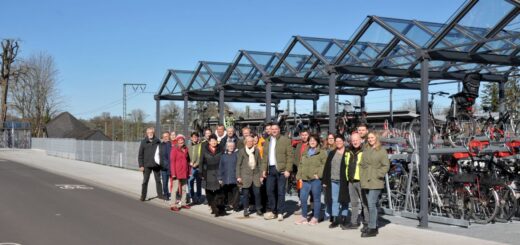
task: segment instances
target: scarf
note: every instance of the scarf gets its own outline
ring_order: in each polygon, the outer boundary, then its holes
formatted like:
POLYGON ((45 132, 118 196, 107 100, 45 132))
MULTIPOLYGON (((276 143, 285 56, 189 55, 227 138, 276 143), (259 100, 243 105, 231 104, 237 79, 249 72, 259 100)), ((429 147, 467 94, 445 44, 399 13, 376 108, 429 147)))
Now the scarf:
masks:
POLYGON ((256 163, 254 154, 255 150, 255 147, 250 148, 250 149, 247 147, 244 148, 246 152, 247 153, 249 158, 248 163, 249 167, 253 170, 256 166, 256 163))

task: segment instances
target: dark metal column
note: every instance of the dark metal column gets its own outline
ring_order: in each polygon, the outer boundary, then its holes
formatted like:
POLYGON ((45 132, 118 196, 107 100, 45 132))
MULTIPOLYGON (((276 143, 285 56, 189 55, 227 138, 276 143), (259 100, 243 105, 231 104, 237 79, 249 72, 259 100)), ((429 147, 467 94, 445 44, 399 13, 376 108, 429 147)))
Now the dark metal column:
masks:
POLYGON ((184 104, 183 111, 184 109, 183 118, 183 123, 184 133, 185 137, 189 137, 189 117, 188 98, 189 100, 188 95, 186 92, 184 95, 184 104))
POLYGON ((315 100, 317 99, 313 100, 313 114, 312 112, 313 118, 316 118, 317 110, 317 100, 315 100))
POLYGON ((155 133, 157 137, 160 137, 161 131, 160 113, 160 100, 158 99, 156 99, 156 118, 155 133))
POLYGON ((428 228, 428 175, 429 171, 428 166, 429 157, 428 152, 428 144, 429 140, 428 129, 429 118, 428 111, 428 96, 429 74, 429 58, 422 54, 421 69, 421 79, 420 122, 421 123, 420 130, 419 155, 420 162, 419 163, 419 173, 420 177, 419 181, 420 193, 420 209, 418 218, 420 222, 419 227, 424 228, 428 228))
POLYGON ((361 95, 363 96, 360 96, 360 105, 362 113, 364 111, 366 111, 365 102, 365 95, 361 95))
POLYGON ((224 124, 224 119, 225 115, 224 110, 225 110, 224 101, 224 90, 221 86, 219 89, 219 124, 224 124))
POLYGON ((335 116, 336 113, 335 106, 336 88, 337 72, 333 71, 329 73, 329 133, 336 133, 335 116))
POLYGON ((390 120, 389 124, 390 124, 389 126, 393 128, 394 126, 394 121, 393 104, 393 89, 390 89, 389 95, 390 105, 389 103, 390 120))
POLYGON ((501 113, 505 112, 505 82, 500 82, 498 86, 499 86, 499 92, 498 96, 499 98, 499 112, 501 113))
POLYGON ((266 108, 266 117, 265 121, 267 122, 271 122, 272 121, 271 114, 271 103, 272 83, 270 79, 265 79, 266 87, 266 96, 265 100, 266 108))

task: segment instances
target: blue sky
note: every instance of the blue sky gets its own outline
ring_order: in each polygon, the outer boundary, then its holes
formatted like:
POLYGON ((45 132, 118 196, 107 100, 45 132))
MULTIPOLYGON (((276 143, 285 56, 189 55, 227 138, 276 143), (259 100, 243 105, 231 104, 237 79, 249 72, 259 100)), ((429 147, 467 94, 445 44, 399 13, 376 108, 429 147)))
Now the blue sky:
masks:
MULTIPOLYGON (((424 20, 445 23, 464 1, 460 0, 310 0, 269 0, 255 1, 243 0, 213 1, 207 0, 187 1, 79 0, 18 0, 3 2, 0 17, 0 38, 17 38, 22 41, 20 58, 42 51, 54 56, 59 73, 59 88, 66 104, 64 109, 81 118, 89 118, 107 111, 114 115, 122 115, 122 83, 147 83, 146 93, 136 95, 129 89, 128 111, 137 108, 144 109, 149 115, 148 120, 154 120, 155 108, 153 94, 157 91, 167 69, 194 69, 199 60, 232 62, 239 49, 282 52, 292 35, 311 36, 348 39, 368 15, 424 20)), ((371 93, 367 98, 368 110, 385 110, 388 106, 388 91, 371 93)), ((396 107, 410 98, 418 98, 418 92, 411 91, 394 92, 396 107)), ((304 114, 312 109, 312 102, 300 102, 297 111, 304 114)), ((448 86, 442 89, 452 93, 456 91, 456 86, 448 86)), ((318 103, 318 109, 329 98, 325 97, 318 103)), ((244 105, 234 104, 237 108, 244 105)), ((448 103, 446 99, 440 103, 448 103)))

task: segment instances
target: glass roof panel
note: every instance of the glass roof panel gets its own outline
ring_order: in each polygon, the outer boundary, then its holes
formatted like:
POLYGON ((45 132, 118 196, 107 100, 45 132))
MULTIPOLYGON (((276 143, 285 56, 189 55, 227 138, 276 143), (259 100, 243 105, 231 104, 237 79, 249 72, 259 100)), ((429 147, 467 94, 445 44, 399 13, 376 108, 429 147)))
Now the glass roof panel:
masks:
POLYGON ((409 39, 418 45, 424 47, 427 42, 431 39, 433 35, 417 26, 412 20, 407 20, 387 18, 378 17, 383 21, 401 33, 409 39))
MULTIPOLYGON (((501 19, 509 13, 515 6, 504 0, 496 1, 498 0, 479 0, 476 4, 457 24, 458 28, 453 28, 444 39, 456 45, 473 42, 475 38, 477 39, 484 38, 491 28, 497 25, 501 19), (472 39, 468 36, 472 34, 475 35, 472 39)), ((470 44, 461 48, 461 51, 469 51, 472 47, 470 44)), ((442 48, 446 45, 440 42, 434 48, 442 48)))
POLYGON ((476 4, 463 18, 458 24, 468 28, 489 29, 493 27, 506 15, 514 8, 514 5, 504 0, 479 0, 476 4))
POLYGON ((314 49, 329 62, 332 62, 339 54, 344 46, 346 42, 347 41, 342 41, 334 42, 334 40, 330 39, 325 39, 311 38, 305 37, 303 38, 306 43, 307 43, 314 49))
POLYGON ((220 80, 223 79, 224 76, 231 64, 227 63, 218 63, 208 62, 204 62, 210 70, 207 72, 211 72, 212 74, 212 75, 216 76, 215 78, 220 80))
MULTIPOLYGON (((262 52, 252 51, 243 51, 245 52, 262 68, 268 73, 272 72, 272 71, 274 67, 279 61, 279 59, 275 53, 262 52)), ((282 64, 283 67, 286 64, 282 64)))
POLYGON ((176 77, 180 80, 181 84, 186 88, 188 85, 193 75, 193 72, 189 71, 172 71, 176 77))

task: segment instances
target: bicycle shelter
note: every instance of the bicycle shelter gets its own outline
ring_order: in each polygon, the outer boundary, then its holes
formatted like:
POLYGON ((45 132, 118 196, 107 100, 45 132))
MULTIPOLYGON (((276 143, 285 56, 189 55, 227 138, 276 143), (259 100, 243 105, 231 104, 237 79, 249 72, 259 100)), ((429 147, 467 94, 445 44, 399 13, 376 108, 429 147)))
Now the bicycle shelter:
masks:
MULTIPOLYGON (((294 36, 285 50, 279 53, 240 50, 233 63, 200 62, 195 71, 169 70, 155 99, 157 103, 157 122, 159 122, 159 112, 160 100, 184 100, 185 129, 187 130, 187 109, 189 100, 211 100, 219 102, 221 121, 223 117, 224 101, 266 103, 266 120, 271 121, 271 103, 286 99, 304 99, 316 101, 320 95, 327 95, 333 98, 338 94, 361 95, 361 108, 365 105, 364 97, 370 88, 420 90, 420 109, 421 123, 419 145, 419 173, 428 173, 428 87, 431 80, 461 80, 469 73, 479 73, 483 81, 499 83, 499 94, 500 110, 504 109, 504 86, 510 76, 516 76, 518 71, 520 47, 520 2, 516 0, 467 0, 446 23, 439 23, 372 16, 368 16, 349 40, 294 36)), ((428 227, 428 174, 420 174, 420 209, 418 217, 421 227, 428 227)), ((335 132, 335 112, 334 99, 329 99, 329 132, 335 132)))

